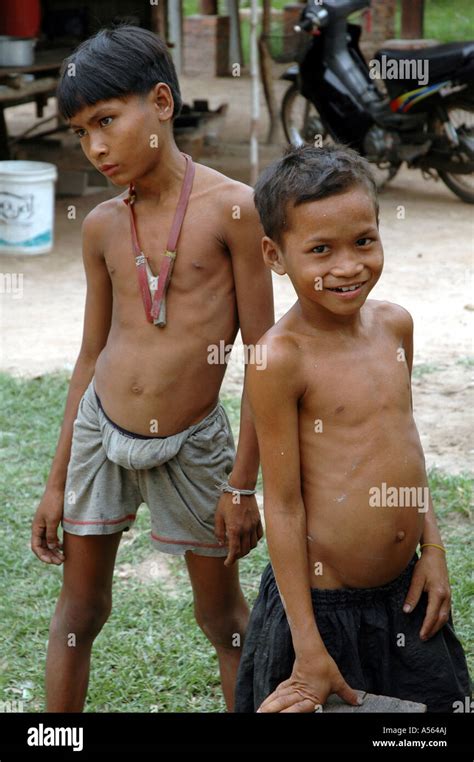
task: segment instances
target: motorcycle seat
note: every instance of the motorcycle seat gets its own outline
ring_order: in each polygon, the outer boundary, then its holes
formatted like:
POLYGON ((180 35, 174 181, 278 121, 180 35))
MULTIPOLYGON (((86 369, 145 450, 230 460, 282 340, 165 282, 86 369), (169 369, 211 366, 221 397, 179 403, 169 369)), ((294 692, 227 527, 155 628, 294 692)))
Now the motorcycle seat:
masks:
POLYGON ((429 61, 429 78, 430 82, 437 81, 459 70, 467 63, 469 59, 474 60, 474 41, 467 41, 463 42, 458 42, 448 43, 420 49, 405 49, 405 50, 385 48, 379 50, 374 57, 381 62, 383 55, 387 59, 399 60, 406 59, 418 60, 423 59, 429 61))

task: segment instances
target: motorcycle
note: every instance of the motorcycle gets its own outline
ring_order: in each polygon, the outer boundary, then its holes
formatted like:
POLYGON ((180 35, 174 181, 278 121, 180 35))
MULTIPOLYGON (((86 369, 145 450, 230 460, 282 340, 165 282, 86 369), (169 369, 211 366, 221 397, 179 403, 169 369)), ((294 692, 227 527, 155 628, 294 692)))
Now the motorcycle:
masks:
POLYGON ((370 0, 312 0, 303 10, 294 32, 306 35, 302 52, 281 77, 291 83, 282 101, 281 116, 287 141, 296 146, 311 142, 333 140, 353 147, 381 171, 385 182, 393 178, 404 161, 409 168, 422 170, 425 176, 441 179, 451 191, 467 203, 474 203, 474 41, 443 44, 421 49, 399 50, 381 48, 368 64, 359 47, 362 26, 347 21, 349 15, 370 9, 370 0))

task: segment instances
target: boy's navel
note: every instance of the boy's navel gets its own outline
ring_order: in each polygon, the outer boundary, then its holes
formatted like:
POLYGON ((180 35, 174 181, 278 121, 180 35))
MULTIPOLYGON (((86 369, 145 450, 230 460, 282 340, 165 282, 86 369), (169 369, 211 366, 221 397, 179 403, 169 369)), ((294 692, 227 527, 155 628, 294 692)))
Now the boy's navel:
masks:
POLYGON ((398 531, 396 537, 396 541, 398 542, 402 541, 405 537, 405 533, 403 530, 399 530, 401 531, 398 531))

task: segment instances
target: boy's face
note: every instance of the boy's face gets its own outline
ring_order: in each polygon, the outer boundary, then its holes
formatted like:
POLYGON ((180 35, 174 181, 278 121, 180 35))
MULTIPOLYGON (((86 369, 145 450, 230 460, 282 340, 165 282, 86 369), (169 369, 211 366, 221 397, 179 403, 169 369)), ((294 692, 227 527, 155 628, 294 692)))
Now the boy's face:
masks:
POLYGON ((355 186, 342 193, 318 200, 304 203, 288 210, 288 230, 284 232, 281 248, 269 238, 263 239, 264 256, 268 265, 279 274, 288 273, 301 303, 309 306, 313 303, 336 316, 350 316, 360 309, 381 275, 383 264, 383 251, 378 229, 374 201, 363 186, 355 186))
POLYGON ((91 163, 117 185, 128 185, 131 181, 144 175, 152 169, 157 160, 157 150, 166 138, 166 123, 170 122, 173 111, 173 101, 167 85, 160 83, 146 96, 131 95, 123 99, 116 98, 97 102, 93 105, 84 107, 71 118, 70 126, 80 140, 84 153, 91 163))

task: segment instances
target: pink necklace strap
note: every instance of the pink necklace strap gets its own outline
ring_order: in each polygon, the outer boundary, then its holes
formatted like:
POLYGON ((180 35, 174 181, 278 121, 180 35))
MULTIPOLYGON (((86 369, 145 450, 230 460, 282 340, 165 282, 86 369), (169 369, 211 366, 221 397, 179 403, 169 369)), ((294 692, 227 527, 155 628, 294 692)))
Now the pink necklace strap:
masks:
POLYGON ((165 257, 161 265, 158 280, 158 286, 152 302, 146 269, 146 258, 139 244, 133 207, 136 201, 136 193, 134 184, 130 183, 128 196, 123 202, 128 205, 130 215, 130 226, 133 250, 137 271, 138 281, 147 320, 161 327, 166 326, 166 295, 170 282, 176 255, 176 248, 191 192, 195 173, 195 168, 192 158, 186 154, 182 154, 186 160, 186 169, 180 194, 169 235, 165 257))

